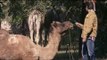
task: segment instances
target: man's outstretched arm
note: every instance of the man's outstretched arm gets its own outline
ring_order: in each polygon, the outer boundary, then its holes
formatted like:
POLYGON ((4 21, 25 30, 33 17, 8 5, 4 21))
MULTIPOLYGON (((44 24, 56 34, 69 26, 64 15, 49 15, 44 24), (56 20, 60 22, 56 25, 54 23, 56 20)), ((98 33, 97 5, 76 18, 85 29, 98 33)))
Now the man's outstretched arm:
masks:
POLYGON ((83 24, 82 24, 78 22, 76 22, 75 25, 81 29, 83 29, 83 24))

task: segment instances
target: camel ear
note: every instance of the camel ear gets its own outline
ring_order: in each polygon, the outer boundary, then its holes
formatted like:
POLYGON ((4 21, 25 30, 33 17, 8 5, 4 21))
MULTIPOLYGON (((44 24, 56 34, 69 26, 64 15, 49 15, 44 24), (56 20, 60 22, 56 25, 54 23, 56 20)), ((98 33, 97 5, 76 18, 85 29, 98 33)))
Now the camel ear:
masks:
POLYGON ((55 28, 55 22, 54 20, 51 24, 51 27, 54 28, 55 28))
POLYGON ((53 26, 55 22, 54 20, 51 24, 51 26, 53 26))
POLYGON ((57 22, 55 21, 53 21, 51 25, 51 26, 56 27, 57 26, 57 22))
POLYGON ((53 29, 57 29, 57 28, 61 27, 62 23, 61 23, 57 21, 53 21, 53 23, 51 25, 53 29))

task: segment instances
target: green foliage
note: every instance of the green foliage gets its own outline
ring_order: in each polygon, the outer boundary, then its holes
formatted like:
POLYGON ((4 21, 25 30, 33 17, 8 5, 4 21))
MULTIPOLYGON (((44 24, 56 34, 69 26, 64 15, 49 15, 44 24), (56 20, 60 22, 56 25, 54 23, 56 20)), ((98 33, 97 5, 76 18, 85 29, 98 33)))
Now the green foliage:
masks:
POLYGON ((107 31, 106 33, 107 29, 107 2, 106 4, 107 1, 98 1, 97 4, 97 11, 96 11, 98 19, 98 32, 96 40, 96 47, 95 52, 96 50, 96 56, 106 58, 107 56, 107 47, 106 49, 107 45, 107 31))

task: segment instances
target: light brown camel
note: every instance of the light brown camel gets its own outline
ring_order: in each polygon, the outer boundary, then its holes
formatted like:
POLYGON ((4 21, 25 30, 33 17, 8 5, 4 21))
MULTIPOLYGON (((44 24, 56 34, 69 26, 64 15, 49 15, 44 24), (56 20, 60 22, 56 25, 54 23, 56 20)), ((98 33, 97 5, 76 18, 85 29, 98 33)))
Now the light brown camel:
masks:
POLYGON ((54 22, 51 24, 52 28, 51 27, 52 30, 49 34, 48 43, 46 47, 41 47, 40 51, 40 55, 38 56, 40 56, 40 60, 52 60, 58 51, 58 47, 61 40, 61 34, 65 31, 71 28, 73 28, 73 24, 68 21, 62 23, 58 22, 54 22))
POLYGON ((28 23, 30 34, 31 41, 33 41, 37 43, 37 45, 40 39, 40 32, 41 26, 44 22, 44 14, 40 11, 36 9, 37 10, 33 10, 30 14, 28 18, 28 23))
POLYGON ((51 30, 49 34, 48 43, 45 47, 35 44, 27 37, 22 35, 18 35, 10 34, 6 31, 4 30, 0 30, 0 59, 9 60, 39 60, 37 59, 42 60, 52 60, 58 51, 58 47, 61 40, 61 35, 64 31, 73 27, 72 23, 71 23, 68 21, 62 23, 58 22, 53 22, 51 25, 51 30))

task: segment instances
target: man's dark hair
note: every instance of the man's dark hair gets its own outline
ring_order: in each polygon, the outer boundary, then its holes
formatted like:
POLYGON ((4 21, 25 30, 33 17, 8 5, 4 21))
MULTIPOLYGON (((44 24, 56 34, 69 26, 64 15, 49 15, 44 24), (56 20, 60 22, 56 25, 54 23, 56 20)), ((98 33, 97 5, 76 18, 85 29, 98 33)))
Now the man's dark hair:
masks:
POLYGON ((89 9, 94 9, 94 6, 93 2, 86 2, 86 7, 89 9))

